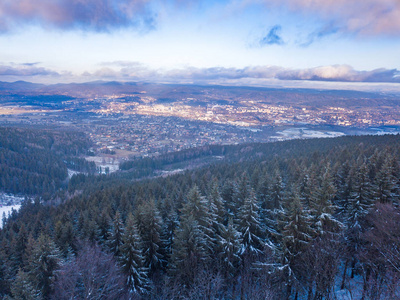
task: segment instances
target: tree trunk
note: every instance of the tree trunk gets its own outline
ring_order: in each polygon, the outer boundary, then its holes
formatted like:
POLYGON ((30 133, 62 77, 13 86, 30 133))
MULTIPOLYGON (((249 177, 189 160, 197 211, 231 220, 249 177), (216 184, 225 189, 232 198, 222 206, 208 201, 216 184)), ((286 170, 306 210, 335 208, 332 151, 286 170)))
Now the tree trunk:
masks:
POLYGON ((345 287, 346 278, 347 268, 349 260, 347 259, 346 259, 343 273, 341 287, 340 289, 343 290, 345 287))
POLYGON ((287 284, 286 295, 286 300, 289 300, 290 298, 292 287, 293 286, 289 283, 287 284))
POLYGON ((353 258, 351 266, 351 276, 350 276, 352 280, 354 278, 355 272, 356 259, 354 258, 353 258))
POLYGON ((361 300, 364 300, 366 296, 368 288, 369 281, 370 275, 370 268, 367 268, 366 275, 364 283, 362 296, 361 300))
POLYGON ((307 300, 312 300, 313 296, 312 282, 310 282, 308 288, 308 295, 307 300))

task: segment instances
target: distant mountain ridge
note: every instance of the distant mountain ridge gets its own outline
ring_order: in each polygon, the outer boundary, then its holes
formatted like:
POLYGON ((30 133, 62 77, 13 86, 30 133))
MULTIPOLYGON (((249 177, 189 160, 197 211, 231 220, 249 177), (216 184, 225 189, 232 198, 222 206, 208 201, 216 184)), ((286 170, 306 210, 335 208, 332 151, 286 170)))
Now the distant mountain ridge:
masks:
POLYGON ((127 95, 140 94, 159 99, 158 103, 164 103, 163 99, 168 99, 168 104, 177 101, 199 101, 203 103, 213 103, 218 104, 221 100, 226 104, 253 99, 262 103, 278 105, 282 104, 297 105, 308 105, 317 106, 321 105, 344 106, 384 106, 399 105, 400 95, 377 92, 367 92, 351 90, 332 90, 289 88, 272 88, 205 85, 175 84, 167 84, 136 82, 96 81, 81 83, 65 83, 46 85, 22 81, 14 82, 0 82, 0 95, 21 95, 28 96, 51 95, 62 95, 77 98, 93 98, 115 96, 123 97, 127 95))

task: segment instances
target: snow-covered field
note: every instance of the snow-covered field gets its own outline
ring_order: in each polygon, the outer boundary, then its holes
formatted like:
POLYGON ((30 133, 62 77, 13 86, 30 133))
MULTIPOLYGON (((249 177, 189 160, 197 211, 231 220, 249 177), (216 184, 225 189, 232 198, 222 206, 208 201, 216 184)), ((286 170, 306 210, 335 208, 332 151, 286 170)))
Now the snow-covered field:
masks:
POLYGON ((290 128, 276 133, 286 138, 322 138, 333 137, 337 137, 345 135, 343 132, 329 131, 322 131, 312 130, 305 128, 290 128))
MULTIPOLYGON (((3 213, 5 213, 6 217, 7 217, 10 212, 11 214, 12 209, 17 210, 22 206, 20 205, 14 205, 10 206, 4 206, 0 207, 0 215, 1 219, 3 217, 3 213)), ((2 226, 2 222, 0 222, 0 229, 2 226)))
POLYGON ((96 156, 90 157, 85 157, 85 159, 89 161, 93 161, 96 165, 97 167, 101 167, 102 168, 102 172, 103 174, 105 173, 105 169, 108 168, 110 173, 111 173, 115 172, 119 170, 119 165, 120 161, 119 160, 112 157, 96 156))

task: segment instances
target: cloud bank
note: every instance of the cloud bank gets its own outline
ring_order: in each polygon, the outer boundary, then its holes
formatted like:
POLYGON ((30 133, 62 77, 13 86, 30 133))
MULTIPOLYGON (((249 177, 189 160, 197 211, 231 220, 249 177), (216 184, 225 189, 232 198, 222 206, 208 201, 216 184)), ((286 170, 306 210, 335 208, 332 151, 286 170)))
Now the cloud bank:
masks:
POLYGON ((132 26, 144 29, 152 29, 154 26, 154 16, 149 7, 150 0, 2 0, 0 3, 0 31, 6 32, 11 30, 15 27, 26 24, 38 24, 45 27, 64 29, 78 29, 90 31, 108 31, 119 28, 132 26))
POLYGON ((359 71, 347 65, 336 65, 302 69, 292 69, 275 66, 262 66, 239 68, 225 68, 221 67, 207 68, 200 68, 190 67, 181 69, 165 70, 156 70, 150 69, 139 63, 117 62, 105 64, 106 66, 91 74, 91 76, 110 78, 140 79, 151 80, 174 80, 178 82, 182 80, 202 81, 224 79, 243 79, 248 78, 267 79, 290 80, 315 81, 357 82, 377 82, 400 83, 400 71, 396 69, 388 69, 382 68, 369 71, 359 71))
POLYGON ((251 66, 243 68, 226 68, 222 67, 204 68, 189 67, 178 69, 152 69, 143 64, 137 62, 121 61, 110 62, 102 63, 97 70, 90 72, 87 71, 79 76, 74 75, 69 72, 57 72, 53 70, 39 66, 39 63, 28 63, 16 64, 12 63, 6 64, 0 64, 0 80, 7 78, 13 78, 17 79, 21 77, 28 79, 38 78, 57 79, 62 81, 69 80, 84 79, 88 81, 99 79, 109 80, 136 81, 163 82, 194 82, 203 83, 227 80, 264 79, 304 81, 347 82, 380 83, 400 83, 400 71, 396 69, 389 69, 383 68, 367 71, 356 70, 348 65, 335 65, 301 69, 293 69, 276 66, 251 66))
POLYGON ((5 76, 27 77, 42 76, 59 76, 61 75, 57 72, 41 67, 37 67, 37 63, 26 63, 22 64, 15 64, 7 65, 5 64, 1 65, 0 63, 0 77, 5 76))

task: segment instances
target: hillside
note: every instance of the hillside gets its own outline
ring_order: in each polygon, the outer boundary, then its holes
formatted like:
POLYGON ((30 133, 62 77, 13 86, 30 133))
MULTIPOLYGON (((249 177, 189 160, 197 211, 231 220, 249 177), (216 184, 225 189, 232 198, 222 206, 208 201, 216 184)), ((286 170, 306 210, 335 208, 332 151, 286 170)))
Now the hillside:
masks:
POLYGON ((95 166, 86 162, 85 160, 76 157, 87 152, 90 143, 84 135, 76 132, 57 132, 49 130, 33 130, 20 128, 4 127, 0 127, 0 191, 9 193, 27 195, 51 195, 61 187, 68 174, 67 168, 73 169, 84 172, 94 172, 95 166))
MULTIPOLYGON (((85 292, 88 287, 79 288, 79 282, 96 280, 99 290, 122 299, 127 296, 124 282, 128 281, 132 294, 145 299, 167 299, 178 298, 195 299, 216 298, 281 299, 330 299, 340 294, 354 297, 361 292, 368 299, 393 299, 398 297, 399 241, 400 136, 364 136, 233 146, 218 148, 197 150, 171 154, 170 164, 184 156, 189 161, 205 155, 223 155, 225 159, 171 176, 131 181, 124 171, 111 176, 86 177, 76 190, 70 186, 70 192, 79 193, 75 197, 62 200, 62 204, 55 206, 40 202, 24 203, 19 213, 11 216, 0 233, 2 247, 0 258, 2 262, 1 293, 17 295, 28 290, 20 285, 25 279, 33 283, 31 293, 39 293, 49 299, 56 288, 69 287, 57 292, 57 297, 67 298, 85 292), (53 263, 44 274, 39 267, 41 263, 34 254, 40 249, 53 263), (89 277, 82 277, 92 266, 96 266, 96 271, 90 271, 89 277)), ((158 168, 161 160, 157 158, 152 165, 148 159, 145 165, 158 168)))

